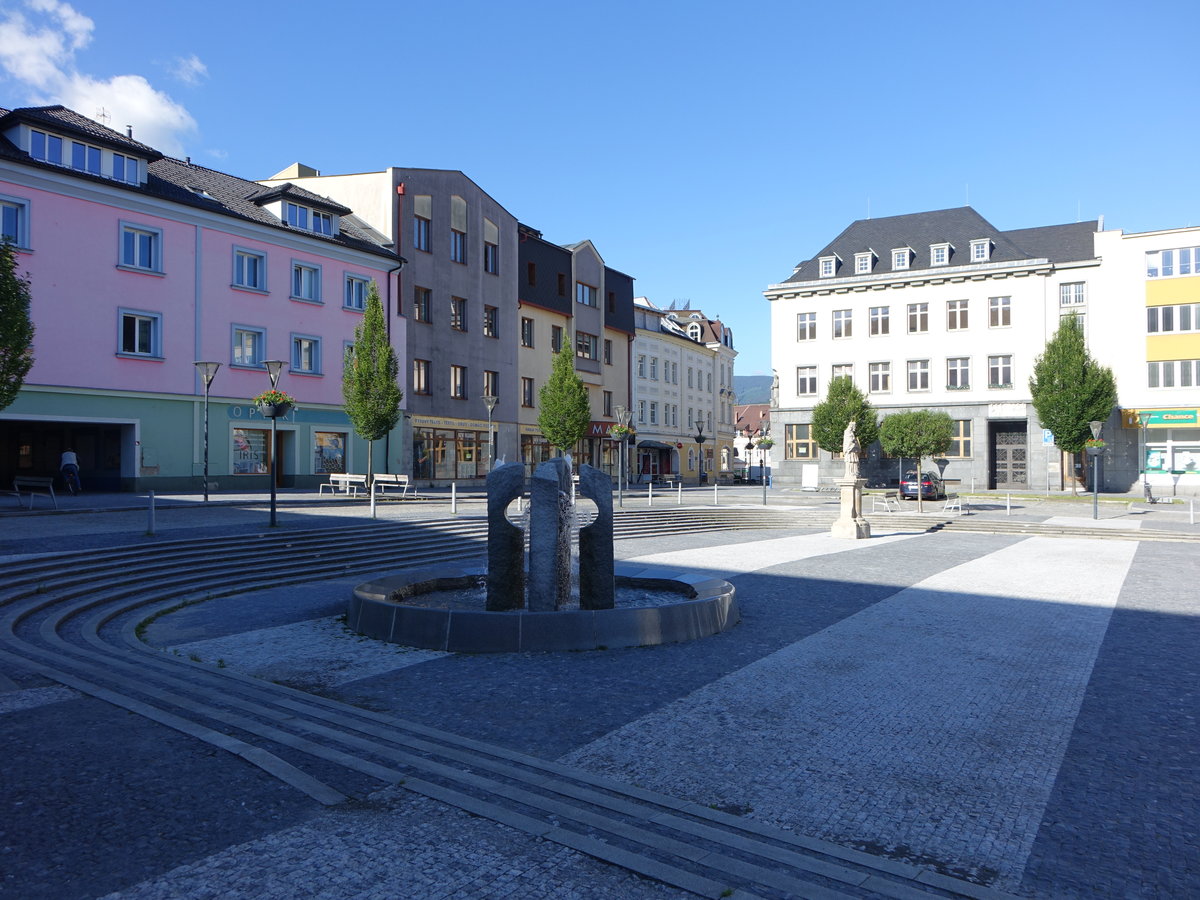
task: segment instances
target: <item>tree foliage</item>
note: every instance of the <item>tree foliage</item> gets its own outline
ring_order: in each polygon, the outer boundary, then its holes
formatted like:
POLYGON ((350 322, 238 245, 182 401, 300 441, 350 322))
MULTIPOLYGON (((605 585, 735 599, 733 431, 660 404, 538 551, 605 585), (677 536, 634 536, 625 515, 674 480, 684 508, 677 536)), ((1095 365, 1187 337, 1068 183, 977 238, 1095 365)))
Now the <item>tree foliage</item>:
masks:
POLYGON ((568 343, 564 345, 560 352, 554 355, 551 375, 539 394, 539 411, 538 423, 542 433, 550 443, 564 453, 572 449, 585 434, 591 419, 591 413, 587 390, 575 371, 573 354, 568 343))
POLYGON ((353 347, 348 350, 344 361, 342 385, 345 411, 357 433, 368 442, 368 482, 372 473, 372 443, 389 433, 398 421, 403 393, 398 384, 398 361, 387 335, 384 313, 376 284, 372 281, 369 287, 363 319, 356 329, 353 347))
MULTIPOLYGON (((891 456, 916 459, 915 469, 919 483, 923 459, 942 455, 949 450, 954 434, 953 421, 947 413, 927 410, 913 410, 886 416, 880 426, 879 437, 882 448, 891 456)), ((917 491, 918 509, 922 508, 923 492, 918 483, 917 491)))
POLYGON ((842 452, 843 436, 850 419, 857 421, 856 431, 859 443, 864 450, 877 440, 879 433, 879 425, 876 412, 864 395, 853 383, 852 378, 843 376, 832 379, 825 400, 815 406, 812 415, 812 437, 822 449, 834 453, 842 452))
POLYGON ((1056 445, 1063 451, 1076 454, 1083 449, 1084 442, 1091 437, 1089 422, 1107 420, 1117 402, 1117 390, 1112 370, 1099 364, 1092 359, 1086 347, 1083 331, 1078 319, 1073 315, 1061 320, 1058 330, 1035 361, 1029 384, 1033 403, 1042 426, 1053 433, 1056 445))
POLYGON ((0 245, 0 411, 15 400, 34 361, 33 350, 34 328, 31 317, 31 294, 29 280, 17 274, 14 250, 10 242, 4 240, 0 245))

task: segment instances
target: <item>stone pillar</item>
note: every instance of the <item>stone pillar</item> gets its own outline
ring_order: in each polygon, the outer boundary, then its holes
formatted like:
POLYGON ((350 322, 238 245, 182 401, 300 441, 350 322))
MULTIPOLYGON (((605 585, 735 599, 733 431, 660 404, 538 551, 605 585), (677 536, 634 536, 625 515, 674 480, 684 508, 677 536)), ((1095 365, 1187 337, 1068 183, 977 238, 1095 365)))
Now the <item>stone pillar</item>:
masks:
POLYGON ((859 478, 843 478, 835 482, 840 488, 840 515, 831 528, 831 536, 849 539, 864 539, 870 537, 870 526, 862 514, 862 490, 867 480, 859 478))
POLYGON ((508 506, 524 489, 524 466, 516 461, 493 469, 486 477, 488 532, 488 563, 486 607, 487 611, 506 611, 524 608, 525 600, 524 532, 508 520, 506 513, 508 506))
POLYGON ((564 457, 546 460, 537 467, 530 482, 530 538, 527 609, 537 612, 554 611, 566 604, 570 595, 570 579, 571 471, 569 463, 564 457))
POLYGON ((615 602, 612 484, 610 476, 599 470, 585 464, 580 467, 580 494, 594 501, 598 512, 596 520, 580 530, 579 559, 580 609, 613 609, 615 602))

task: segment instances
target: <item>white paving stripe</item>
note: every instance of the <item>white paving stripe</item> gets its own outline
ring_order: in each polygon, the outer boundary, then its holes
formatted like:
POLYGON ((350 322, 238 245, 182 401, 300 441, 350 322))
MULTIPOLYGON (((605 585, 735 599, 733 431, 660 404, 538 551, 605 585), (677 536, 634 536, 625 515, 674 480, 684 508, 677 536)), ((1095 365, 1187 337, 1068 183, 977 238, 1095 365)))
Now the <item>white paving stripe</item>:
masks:
POLYGON ((83 695, 73 689, 63 686, 52 686, 39 688, 29 688, 0 694, 0 714, 5 714, 22 710, 36 708, 54 703, 77 699, 83 695))
POLYGON ((1124 530, 1137 530, 1141 528, 1142 520, 1125 517, 1117 519, 1093 519, 1089 517, 1067 516, 1051 516, 1041 524, 1048 525, 1067 526, 1089 528, 1102 528, 1124 530))
MULTIPOLYGON (((1019 883, 1115 602, 1137 546, 1105 543, 1102 555, 1088 539, 1032 538, 938 574, 820 632, 764 658, 564 757, 564 761, 701 803, 753 808, 753 817, 814 836, 916 859, 929 859, 995 879, 994 886, 1011 889, 1019 883)), ((745 554, 758 559, 757 546, 742 545, 745 554)))

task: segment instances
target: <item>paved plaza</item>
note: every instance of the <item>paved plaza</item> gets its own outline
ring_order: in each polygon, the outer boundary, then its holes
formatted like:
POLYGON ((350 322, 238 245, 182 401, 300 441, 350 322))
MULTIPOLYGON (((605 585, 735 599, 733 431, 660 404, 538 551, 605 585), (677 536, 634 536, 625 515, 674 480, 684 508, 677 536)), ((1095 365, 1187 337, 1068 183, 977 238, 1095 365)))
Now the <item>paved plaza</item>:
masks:
MULTIPOLYGON (((617 542, 617 558, 717 574, 735 584, 743 621, 729 632, 686 645, 573 653, 460 655, 385 646, 348 633, 339 621, 349 588, 372 572, 219 597, 158 619, 146 629, 146 640, 171 652, 723 811, 802 836, 921 866, 1021 897, 1200 897, 1200 544, 1035 534, 931 533, 874 518, 870 541, 838 541, 814 526, 639 538, 617 542)), ((366 776, 341 786, 353 799, 329 808, 224 751, 19 668, 0 659, 0 896, 19 898, 117 898, 676 897, 690 894, 366 776)), ((143 510, 0 517, 0 559, 13 562, 71 546, 95 550, 146 541, 143 510)), ((180 504, 159 514, 160 536, 173 539, 262 532, 262 510, 180 504)), ((1112 529, 1196 531, 1181 511, 1108 506, 1104 522, 1112 529)), ((284 528, 333 530, 363 518, 363 507, 294 505, 281 514, 284 528)), ((1023 504, 1016 516, 1053 526, 1090 520, 1091 507, 1023 504)), ((433 509, 410 507, 402 515, 429 516, 433 509)))

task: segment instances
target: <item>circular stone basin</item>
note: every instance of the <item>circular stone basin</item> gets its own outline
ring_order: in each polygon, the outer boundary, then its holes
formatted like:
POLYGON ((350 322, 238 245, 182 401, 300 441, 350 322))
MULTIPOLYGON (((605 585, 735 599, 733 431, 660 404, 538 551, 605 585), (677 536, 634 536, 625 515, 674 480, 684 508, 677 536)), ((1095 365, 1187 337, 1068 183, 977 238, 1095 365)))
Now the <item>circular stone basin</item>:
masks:
POLYGON ((678 593, 680 600, 659 605, 598 610, 573 609, 550 612, 509 611, 493 612, 460 604, 444 606, 410 605, 406 599, 436 592, 481 587, 487 571, 481 566, 442 566, 412 569, 356 586, 348 605, 347 624, 352 630, 377 639, 416 648, 473 653, 610 649, 689 641, 728 630, 741 620, 733 586, 724 580, 675 569, 618 563, 615 568, 616 586, 678 593))

